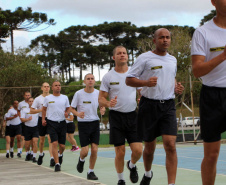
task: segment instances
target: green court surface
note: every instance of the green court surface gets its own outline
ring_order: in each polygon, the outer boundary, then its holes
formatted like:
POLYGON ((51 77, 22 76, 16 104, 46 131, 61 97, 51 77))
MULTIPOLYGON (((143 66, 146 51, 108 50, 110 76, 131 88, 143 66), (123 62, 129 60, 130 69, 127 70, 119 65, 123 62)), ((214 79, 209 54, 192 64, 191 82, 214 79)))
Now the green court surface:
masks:
MULTIPOLYGON (((176 185, 201 185, 201 178, 200 167, 203 156, 203 149, 202 144, 196 145, 189 144, 183 145, 177 144, 178 162, 178 167, 176 185)), ((114 148, 100 148, 98 152, 98 156, 95 168, 95 173, 99 178, 98 182, 108 185, 116 185, 118 180, 114 165, 114 148)), ((167 176, 164 163, 165 163, 165 153, 162 145, 158 145, 156 149, 155 156, 152 169, 154 174, 151 185, 167 185, 167 176)), ((73 152, 66 150, 64 153, 63 162, 60 173, 68 174, 82 178, 86 179, 89 162, 89 155, 86 160, 83 173, 78 173, 76 169, 77 162, 79 157, 79 151, 73 152)), ((216 185, 226 185, 226 145, 222 144, 221 148, 221 152, 219 158, 216 181, 216 185)), ((124 175, 127 185, 132 184, 129 179, 129 172, 126 167, 126 163, 130 158, 131 152, 128 146, 125 157, 125 162, 124 175)), ((135 184, 139 184, 142 177, 144 173, 143 161, 141 158, 137 164, 139 176, 139 181, 135 184)), ((49 162, 50 158, 48 152, 46 150, 43 165, 39 168, 48 168, 58 175, 54 172, 54 168, 49 167, 49 162)), ((23 157, 19 160, 24 160, 24 152, 23 157)))

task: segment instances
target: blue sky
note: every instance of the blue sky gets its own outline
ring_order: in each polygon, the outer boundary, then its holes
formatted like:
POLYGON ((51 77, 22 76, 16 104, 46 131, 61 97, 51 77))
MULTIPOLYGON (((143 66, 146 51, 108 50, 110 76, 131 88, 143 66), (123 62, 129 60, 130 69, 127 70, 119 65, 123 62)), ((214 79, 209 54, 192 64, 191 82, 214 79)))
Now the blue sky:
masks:
MULTIPOLYGON (((72 25, 94 25, 102 23, 106 21, 110 22, 117 21, 129 21, 138 26, 161 25, 187 25, 195 27, 198 27, 200 20, 214 8, 212 5, 210 0, 190 0, 188 1, 182 0, 120 0, 0 0, 0 6, 3 10, 8 9, 13 11, 20 6, 24 8, 31 7, 33 11, 42 12, 47 14, 49 18, 54 18, 57 24, 45 30, 38 32, 29 32, 19 31, 15 32, 15 48, 25 47, 29 45, 30 41, 40 35, 47 34, 56 34, 60 31, 72 25)), ((8 40, 7 43, 2 45, 5 50, 10 50, 10 43, 8 40)))

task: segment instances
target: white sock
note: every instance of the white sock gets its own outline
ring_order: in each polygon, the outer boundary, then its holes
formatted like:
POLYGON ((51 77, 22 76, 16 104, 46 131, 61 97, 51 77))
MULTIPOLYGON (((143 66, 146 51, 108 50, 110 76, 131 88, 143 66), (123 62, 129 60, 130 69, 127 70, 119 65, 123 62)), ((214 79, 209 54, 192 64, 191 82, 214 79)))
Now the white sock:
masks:
POLYGON ((33 153, 33 157, 36 157, 36 154, 38 153, 33 153))
POLYGON ((30 153, 32 152, 28 151, 29 154, 32 154, 30 153))
POLYGON ((131 169, 135 167, 137 165, 133 164, 130 160, 129 165, 130 170, 131 169))
POLYGON ((26 157, 29 153, 30 152, 26 152, 26 157))
POLYGON ((10 148, 10 152, 14 152, 14 148, 10 148))
POLYGON ((124 180, 124 176, 123 173, 118 173, 118 179, 120 180, 124 180))
POLYGON ((59 165, 60 167, 60 163, 56 163, 55 165, 59 165))
POLYGON ((151 170, 149 171, 145 171, 145 176, 151 178, 152 176, 152 171, 151 170))
POLYGON ((90 172, 94 172, 94 170, 89 168, 88 173, 89 175, 90 172))
POLYGON ((85 162, 85 158, 83 159, 80 158, 80 161, 85 162))
POLYGON ((43 152, 39 154, 41 155, 39 156, 43 156, 43 152))
POLYGON ((6 153, 9 153, 9 150, 6 150, 6 153))
POLYGON ((18 148, 17 151, 17 153, 20 153, 20 148, 18 148))
POLYGON ((51 158, 52 159, 54 159, 53 155, 51 158))
POLYGON ((168 184, 171 185, 176 185, 174 183, 170 183, 172 184, 168 184))
POLYGON ((31 151, 31 155, 33 155, 33 151, 31 151))
POLYGON ((19 148, 19 149, 22 154, 22 148, 19 148))

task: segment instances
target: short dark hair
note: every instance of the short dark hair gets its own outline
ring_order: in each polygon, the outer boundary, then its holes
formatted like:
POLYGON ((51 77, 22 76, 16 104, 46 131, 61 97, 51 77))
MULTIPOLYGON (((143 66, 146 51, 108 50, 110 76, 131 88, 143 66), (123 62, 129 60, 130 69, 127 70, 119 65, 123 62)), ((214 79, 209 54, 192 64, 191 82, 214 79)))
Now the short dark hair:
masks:
POLYGON ((116 53, 117 48, 125 48, 126 50, 127 52, 127 50, 124 46, 120 45, 118 46, 116 46, 113 50, 113 57, 116 53))

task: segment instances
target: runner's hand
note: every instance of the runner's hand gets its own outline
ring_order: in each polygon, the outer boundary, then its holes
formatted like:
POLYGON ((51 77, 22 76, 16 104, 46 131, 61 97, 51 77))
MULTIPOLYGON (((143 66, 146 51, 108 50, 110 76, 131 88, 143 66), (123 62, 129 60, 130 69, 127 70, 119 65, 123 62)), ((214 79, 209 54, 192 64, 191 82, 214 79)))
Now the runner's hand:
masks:
POLYGON ((85 115, 84 112, 79 112, 77 116, 78 116, 78 117, 83 119, 85 115))
POLYGON ((152 77, 148 79, 146 84, 148 84, 145 86, 149 87, 153 87, 157 85, 157 81, 158 77, 152 77))
POLYGON ((115 96, 115 98, 110 100, 110 107, 115 107, 115 106, 117 103, 117 96, 115 96))

